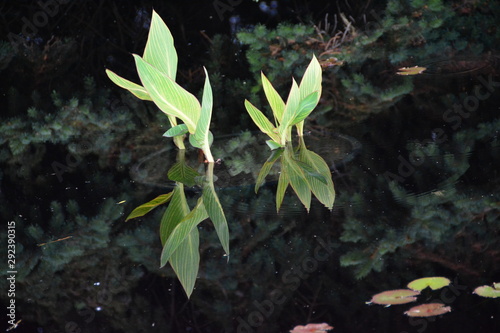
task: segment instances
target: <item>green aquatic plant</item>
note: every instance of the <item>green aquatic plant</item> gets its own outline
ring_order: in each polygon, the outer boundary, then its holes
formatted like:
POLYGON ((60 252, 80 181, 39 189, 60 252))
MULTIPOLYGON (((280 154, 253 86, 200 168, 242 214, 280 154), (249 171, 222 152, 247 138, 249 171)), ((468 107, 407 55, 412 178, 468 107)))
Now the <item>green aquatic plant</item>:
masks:
POLYGON ((174 137, 174 141, 179 149, 184 149, 183 135, 189 133, 189 142, 195 147, 202 149, 208 162, 214 162, 210 149, 210 145, 213 139, 209 129, 212 114, 213 96, 207 72, 205 68, 205 82, 201 104, 194 95, 190 93, 175 82, 178 59, 171 32, 157 13, 153 11, 151 26, 143 56, 134 55, 136 67, 142 86, 121 77, 110 70, 106 70, 108 77, 117 85, 129 91, 140 99, 152 101, 167 115, 172 128, 163 135, 170 137, 174 137), (176 119, 180 119, 183 123, 179 124, 176 119))
POLYGON ((126 220, 143 216, 164 203, 169 203, 161 219, 160 230, 160 237, 163 248, 160 261, 163 268, 168 262, 172 266, 188 297, 192 294, 198 273, 200 260, 199 247, 199 232, 196 226, 209 217, 213 223, 220 241, 227 256, 229 255, 229 232, 226 218, 214 187, 214 163, 209 163, 204 178, 185 162, 185 149, 178 150, 177 161, 168 172, 169 179, 176 182, 175 188, 167 194, 163 194, 148 202, 139 206, 130 213, 126 220), (192 186, 201 179, 202 193, 192 211, 188 204, 184 189, 185 185, 192 186))
POLYGON ((262 83, 266 97, 272 110, 274 118, 274 126, 267 118, 264 114, 247 100, 245 100, 245 106, 252 119, 262 132, 266 133, 271 139, 267 141, 268 146, 272 149, 285 147, 286 143, 291 141, 291 128, 296 125, 298 135, 302 136, 303 132, 304 121, 318 104, 321 94, 322 71, 319 63, 314 55, 308 66, 299 85, 292 78, 292 86, 286 104, 265 75, 261 72, 262 83))
POLYGON ((311 194, 314 194, 319 201, 328 209, 332 210, 335 199, 335 191, 330 169, 324 159, 317 154, 307 149, 303 136, 299 136, 299 146, 295 149, 289 141, 283 149, 273 150, 270 156, 260 170, 255 186, 255 193, 262 186, 266 177, 270 172, 275 162, 280 161, 280 170, 276 195, 276 206, 278 212, 285 196, 286 189, 291 186, 304 206, 309 211, 311 203, 311 194))

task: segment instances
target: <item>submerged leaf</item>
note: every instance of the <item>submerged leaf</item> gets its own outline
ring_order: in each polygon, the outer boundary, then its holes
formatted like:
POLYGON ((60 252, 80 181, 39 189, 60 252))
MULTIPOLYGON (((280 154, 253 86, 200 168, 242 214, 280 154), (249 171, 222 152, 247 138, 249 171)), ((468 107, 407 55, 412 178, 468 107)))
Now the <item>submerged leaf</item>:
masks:
POLYGON ((383 305, 391 305, 404 304, 416 301, 416 296, 421 294, 417 291, 406 289, 398 289, 396 290, 391 290, 387 291, 374 295, 369 303, 373 303, 383 305))
POLYGON ((441 315, 448 312, 451 312, 451 307, 445 305, 440 303, 430 303, 428 304, 424 304, 410 308, 409 310, 405 312, 405 314, 411 317, 429 317, 434 316, 441 315))
POLYGON ((407 285, 408 288, 417 291, 421 291, 426 288, 429 287, 433 290, 435 290, 440 289, 449 285, 450 284, 450 280, 446 278, 442 277, 425 277, 427 278, 423 278, 417 279, 411 282, 407 285))
POLYGON ((494 283, 493 287, 489 286, 481 286, 476 288, 473 293, 478 295, 479 296, 491 298, 496 298, 500 297, 500 283, 494 283))

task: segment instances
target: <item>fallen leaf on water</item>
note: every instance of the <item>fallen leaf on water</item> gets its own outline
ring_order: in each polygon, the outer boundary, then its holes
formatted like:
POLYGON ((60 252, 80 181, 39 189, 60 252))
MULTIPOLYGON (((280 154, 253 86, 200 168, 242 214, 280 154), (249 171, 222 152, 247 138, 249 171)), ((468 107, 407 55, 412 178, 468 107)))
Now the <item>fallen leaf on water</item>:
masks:
POLYGON ((478 295, 479 296, 491 298, 496 298, 500 297, 500 283, 495 283, 494 282, 493 287, 489 286, 481 286, 476 288, 473 293, 478 295))
POLYGON ((450 280, 446 278, 442 277, 425 277, 427 278, 423 278, 417 279, 409 283, 407 287, 410 289, 417 291, 421 291, 429 286, 432 290, 436 290, 444 287, 449 285, 450 284, 450 280))
POLYGON ((411 317, 428 317, 440 315, 451 311, 451 307, 445 305, 440 303, 430 303, 428 304, 424 304, 410 308, 409 310, 405 312, 405 314, 411 317))
POLYGON ((416 301, 416 296, 420 294, 418 291, 407 289, 397 289, 395 290, 391 290, 380 293, 373 296, 370 302, 367 302, 367 304, 373 303, 383 305, 390 305, 403 304, 412 302, 416 301))
POLYGON ((405 67, 399 68, 397 73, 395 74, 402 75, 416 75, 420 74, 426 70, 428 68, 424 67, 415 66, 413 67, 405 67))
POLYGON ((332 327, 326 323, 323 323, 319 324, 308 324, 304 326, 300 325, 295 327, 294 329, 289 332, 291 333, 319 333, 327 331, 333 329, 333 327, 332 327))

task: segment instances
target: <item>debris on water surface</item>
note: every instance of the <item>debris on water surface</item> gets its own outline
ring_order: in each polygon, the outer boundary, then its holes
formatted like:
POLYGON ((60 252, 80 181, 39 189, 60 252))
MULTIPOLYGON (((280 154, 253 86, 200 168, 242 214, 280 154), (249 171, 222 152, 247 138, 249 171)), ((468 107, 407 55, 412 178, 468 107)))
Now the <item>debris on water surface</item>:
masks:
POLYGON ((407 289, 397 289, 395 290, 391 290, 380 293, 373 296, 370 302, 367 302, 367 304, 373 303, 383 305, 391 305, 404 304, 416 301, 416 296, 420 294, 418 291, 407 289))
POLYGON ((416 306, 411 308, 405 312, 406 315, 412 317, 428 317, 441 315, 448 312, 451 312, 451 307, 445 305, 440 303, 427 303, 429 304, 424 304, 416 306))
POLYGON ((304 326, 300 325, 296 326, 294 329, 289 332, 292 333, 319 333, 331 330, 334 328, 326 323, 322 323, 318 324, 311 323, 304 326))
POLYGON ((443 277, 425 277, 427 278, 423 278, 417 279, 409 283, 407 287, 412 290, 419 291, 421 291, 426 288, 429 287, 433 290, 441 289, 442 288, 447 286, 452 282, 448 279, 443 277))
POLYGON ((500 283, 494 283, 493 286, 481 286, 476 288, 473 292, 475 294, 479 296, 491 298, 496 298, 500 297, 500 283))

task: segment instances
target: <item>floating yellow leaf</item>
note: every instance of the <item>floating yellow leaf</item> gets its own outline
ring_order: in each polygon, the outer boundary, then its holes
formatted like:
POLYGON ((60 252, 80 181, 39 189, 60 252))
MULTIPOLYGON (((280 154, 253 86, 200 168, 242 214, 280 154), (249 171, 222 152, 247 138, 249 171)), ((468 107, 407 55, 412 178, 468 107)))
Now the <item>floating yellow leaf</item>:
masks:
POLYGON ((425 67, 415 66, 413 67, 405 67, 399 68, 397 73, 395 74, 402 75, 416 75, 420 74, 426 70, 427 68, 425 67))
POLYGON ((479 296, 491 298, 496 298, 500 297, 500 283, 495 283, 494 282, 493 287, 489 286, 481 286, 476 288, 473 293, 478 295, 479 296))
POLYGON ((446 278, 442 277, 425 277, 427 278, 423 278, 417 279, 409 283, 407 287, 410 289, 417 291, 421 291, 426 288, 429 287, 433 290, 435 290, 440 289, 449 285, 450 284, 450 280, 446 278))

